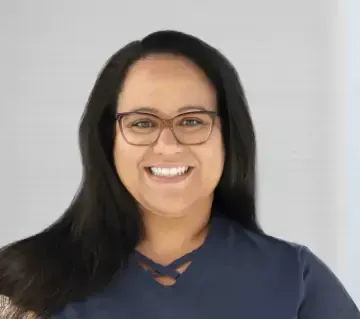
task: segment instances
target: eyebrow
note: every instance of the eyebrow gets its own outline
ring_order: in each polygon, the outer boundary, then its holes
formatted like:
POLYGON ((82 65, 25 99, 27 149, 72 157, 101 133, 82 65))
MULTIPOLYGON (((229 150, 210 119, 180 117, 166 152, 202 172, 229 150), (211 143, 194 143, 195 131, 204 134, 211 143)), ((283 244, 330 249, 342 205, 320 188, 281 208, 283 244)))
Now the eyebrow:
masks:
MULTIPOLYGON (((179 113, 193 110, 206 111, 208 111, 208 109, 204 107, 200 106, 196 106, 188 105, 189 106, 184 106, 177 109, 179 110, 177 110, 179 113)), ((150 107, 141 107, 130 110, 133 112, 146 112, 150 113, 159 114, 160 112, 158 109, 150 107)))

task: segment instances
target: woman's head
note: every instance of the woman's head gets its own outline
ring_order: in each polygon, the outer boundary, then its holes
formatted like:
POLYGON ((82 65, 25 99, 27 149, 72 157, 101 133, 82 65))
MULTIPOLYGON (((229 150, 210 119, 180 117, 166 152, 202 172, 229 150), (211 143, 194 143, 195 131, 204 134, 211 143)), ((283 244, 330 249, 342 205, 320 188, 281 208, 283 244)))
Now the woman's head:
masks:
POLYGON ((113 179, 111 172, 117 177, 118 189, 113 190, 120 204, 131 201, 143 210, 167 216, 180 216, 198 208, 211 205, 212 201, 229 215, 243 221, 246 226, 255 226, 254 196, 255 138, 244 94, 235 71, 229 62, 216 50, 195 37, 172 31, 161 31, 149 35, 140 41, 131 43, 111 58, 100 75, 91 96, 83 118, 81 134, 89 152, 83 152, 84 163, 94 162, 91 166, 103 172, 103 179, 113 179), (89 130, 96 132, 98 139, 85 139, 83 134, 89 130), (235 212, 228 212, 226 207, 233 208, 235 212), (176 177, 163 176, 177 173, 176 177))
POLYGON ((183 56, 153 53, 142 58, 134 63, 129 69, 122 85, 117 103, 118 121, 114 146, 114 157, 116 170, 122 182, 139 204, 142 210, 171 217, 182 215, 211 207, 214 190, 219 182, 223 170, 224 158, 220 119, 217 115, 218 109, 216 89, 203 71, 195 64, 183 56), (171 122, 162 122, 162 118, 171 122))

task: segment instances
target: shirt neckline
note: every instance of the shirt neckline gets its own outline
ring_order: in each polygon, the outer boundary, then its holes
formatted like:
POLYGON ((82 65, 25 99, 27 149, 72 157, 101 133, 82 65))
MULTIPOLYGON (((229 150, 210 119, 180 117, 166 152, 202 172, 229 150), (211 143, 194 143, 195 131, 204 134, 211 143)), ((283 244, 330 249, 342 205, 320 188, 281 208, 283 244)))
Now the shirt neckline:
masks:
POLYGON ((129 266, 135 270, 135 278, 141 281, 141 285, 145 290, 156 291, 159 293, 180 292, 184 289, 192 289, 202 284, 206 280, 211 280, 212 277, 217 275, 216 270, 219 266, 225 262, 226 245, 221 245, 226 238, 228 221, 223 217, 215 214, 211 216, 209 224, 209 231, 203 244, 198 248, 182 256, 166 266, 158 264, 147 257, 136 251, 131 257, 129 266), (152 271, 148 271, 138 264, 138 260, 142 259, 156 268, 162 272, 168 272, 176 277, 176 275, 169 266, 173 266, 179 263, 184 264, 182 261, 188 258, 191 258, 191 263, 181 275, 177 275, 176 281, 173 285, 167 286, 156 281, 152 276, 152 271))

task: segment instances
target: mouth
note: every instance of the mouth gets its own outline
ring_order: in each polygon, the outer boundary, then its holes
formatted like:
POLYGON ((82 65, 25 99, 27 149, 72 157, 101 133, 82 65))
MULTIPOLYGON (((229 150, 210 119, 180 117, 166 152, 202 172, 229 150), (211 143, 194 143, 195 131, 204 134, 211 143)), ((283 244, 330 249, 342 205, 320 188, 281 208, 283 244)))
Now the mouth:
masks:
POLYGON ((158 166, 154 166, 146 167, 145 169, 150 177, 154 180, 164 182, 178 182, 183 180, 187 178, 191 173, 194 168, 194 167, 183 165, 185 166, 164 167, 158 166))

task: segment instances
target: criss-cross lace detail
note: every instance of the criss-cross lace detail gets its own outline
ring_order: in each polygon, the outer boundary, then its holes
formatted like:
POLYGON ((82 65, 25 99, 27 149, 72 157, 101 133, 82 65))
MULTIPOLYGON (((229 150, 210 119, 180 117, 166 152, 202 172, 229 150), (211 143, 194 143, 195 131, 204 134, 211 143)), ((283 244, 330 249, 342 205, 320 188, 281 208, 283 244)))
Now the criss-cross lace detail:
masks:
POLYGON ((193 281, 195 275, 197 280, 201 277, 198 272, 206 272, 207 266, 212 260, 212 250, 218 246, 220 241, 222 238, 222 233, 219 233, 218 229, 221 225, 222 218, 221 220, 215 211, 211 217, 207 236, 201 246, 184 255, 170 263, 165 265, 156 262, 138 251, 135 251, 131 258, 132 264, 138 266, 134 268, 136 276, 140 275, 144 280, 153 279, 150 281, 158 283, 161 286, 173 286, 178 288, 184 286, 187 281, 189 280, 193 281), (216 222, 215 228, 213 222, 214 218, 216 222), (141 273, 137 273, 137 271, 141 271, 141 273))
POLYGON ((183 266, 191 263, 195 255, 196 255, 200 248, 186 254, 167 265, 162 265, 155 262, 146 256, 137 251, 135 253, 135 257, 138 263, 144 265, 144 269, 152 273, 153 277, 170 277, 174 282, 178 279, 182 273, 178 270, 183 266))

